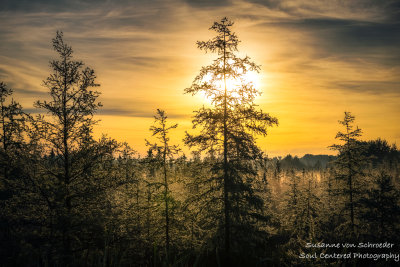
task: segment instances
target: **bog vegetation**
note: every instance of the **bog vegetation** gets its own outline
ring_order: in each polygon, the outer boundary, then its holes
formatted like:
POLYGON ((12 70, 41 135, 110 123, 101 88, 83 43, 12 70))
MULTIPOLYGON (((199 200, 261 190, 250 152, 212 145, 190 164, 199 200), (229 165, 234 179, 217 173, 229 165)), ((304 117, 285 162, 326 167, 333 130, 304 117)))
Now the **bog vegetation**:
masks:
POLYGON ((308 155, 301 157, 268 158, 257 146, 255 137, 267 135, 267 129, 278 126, 278 119, 256 107, 255 100, 260 91, 243 78, 248 72, 260 70, 249 57, 241 58, 236 55, 239 41, 232 29, 232 22, 225 18, 210 27, 217 34, 212 40, 197 42, 199 49, 217 54, 211 65, 203 67, 184 93, 205 95, 211 104, 196 111, 193 120, 194 133, 187 133, 181 144, 172 144, 169 137, 179 126, 169 122, 166 110, 157 110, 146 141, 148 148, 147 155, 139 156, 131 146, 105 136, 98 140, 93 139, 94 114, 101 106, 97 99, 99 95, 94 70, 73 58, 73 49, 64 42, 62 33, 58 32, 53 40, 53 46, 58 58, 50 62, 51 72, 43 83, 49 90, 49 101, 38 100, 34 105, 41 110, 40 115, 27 114, 13 97, 13 91, 4 83, 0 83, 0 257, 2 266, 279 266, 342 264, 357 265, 371 263, 371 259, 315 258, 305 257, 314 253, 383 252, 377 248, 348 248, 328 244, 399 242, 400 150, 381 139, 362 141, 362 130, 357 127, 354 115, 345 111, 331 149, 337 152, 336 156, 308 155), (181 151, 182 146, 188 146, 192 152, 186 157, 181 151))

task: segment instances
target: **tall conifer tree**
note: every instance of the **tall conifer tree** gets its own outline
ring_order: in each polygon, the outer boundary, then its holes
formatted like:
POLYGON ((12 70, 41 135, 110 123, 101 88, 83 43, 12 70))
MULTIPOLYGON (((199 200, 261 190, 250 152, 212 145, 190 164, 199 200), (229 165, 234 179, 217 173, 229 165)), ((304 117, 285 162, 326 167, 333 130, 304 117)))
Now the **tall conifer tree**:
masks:
POLYGON ((361 193, 362 182, 360 181, 360 177, 364 176, 362 169, 362 164, 364 163, 361 151, 362 149, 357 139, 361 136, 362 132, 357 126, 354 130, 353 124, 356 118, 349 112, 344 112, 344 119, 338 122, 344 126, 344 131, 337 133, 336 138, 343 142, 343 144, 335 144, 329 147, 333 150, 337 150, 339 154, 334 163, 337 169, 336 176, 337 180, 341 181, 337 191, 338 195, 344 197, 344 210, 348 213, 349 219, 350 231, 354 239, 356 233, 356 220, 357 216, 356 211, 356 207, 360 197, 361 193))
POLYGON ((221 211, 223 220, 219 223, 223 231, 224 247, 226 255, 230 254, 232 239, 232 232, 235 231, 236 245, 240 242, 237 238, 245 231, 243 227, 251 226, 256 210, 263 206, 262 201, 254 192, 252 182, 257 174, 253 160, 261 158, 262 154, 255 141, 255 135, 267 135, 267 127, 278 124, 277 119, 257 109, 254 100, 261 92, 255 88, 252 83, 246 81, 245 76, 248 72, 257 71, 261 68, 251 61, 249 57, 241 58, 235 55, 239 41, 237 36, 231 29, 233 22, 225 18, 213 24, 210 29, 216 32, 216 36, 208 41, 198 41, 197 45, 199 49, 219 55, 211 65, 202 68, 190 87, 184 91, 193 95, 202 93, 211 101, 211 107, 203 107, 196 112, 193 121, 193 128, 201 129, 199 134, 194 135, 187 133, 185 143, 191 147, 195 147, 216 156, 213 172, 214 195, 217 191, 217 199, 222 200, 221 211))
POLYGON ((108 170, 103 168, 99 161, 106 162, 105 158, 112 158, 112 152, 116 149, 117 145, 115 141, 105 138, 97 142, 93 139, 92 133, 93 127, 96 123, 93 117, 96 111, 101 105, 97 99, 100 93, 92 89, 99 86, 95 81, 96 77, 93 69, 84 66, 84 62, 73 60, 73 49, 64 42, 62 32, 57 32, 56 36, 52 41, 53 47, 59 56, 57 60, 50 61, 50 66, 53 72, 42 82, 49 90, 50 100, 36 101, 35 106, 45 111, 46 115, 38 115, 32 123, 31 138, 38 140, 41 150, 38 160, 41 164, 37 177, 31 177, 40 189, 43 198, 47 199, 48 205, 55 217, 50 219, 50 226, 54 239, 59 239, 62 247, 62 261, 64 265, 73 264, 74 251, 80 251, 76 246, 81 246, 85 239, 89 240, 94 237, 87 233, 86 237, 81 236, 86 231, 76 231, 84 224, 91 225, 84 221, 88 216, 82 217, 83 210, 88 208, 89 202, 95 206, 97 202, 93 199, 111 185, 112 181, 107 181, 100 179, 108 170), (98 166, 100 171, 96 174, 95 170, 98 166))

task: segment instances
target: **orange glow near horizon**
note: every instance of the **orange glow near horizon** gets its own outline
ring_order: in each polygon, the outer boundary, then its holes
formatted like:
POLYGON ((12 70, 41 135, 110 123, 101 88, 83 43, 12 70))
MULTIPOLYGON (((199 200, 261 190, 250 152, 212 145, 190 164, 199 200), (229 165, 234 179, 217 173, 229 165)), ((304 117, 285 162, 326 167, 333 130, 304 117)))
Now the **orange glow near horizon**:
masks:
MULTIPOLYGON (((202 67, 211 64, 217 55, 199 50, 196 46, 196 40, 204 41, 214 37, 214 32, 207 29, 224 15, 236 22, 232 28, 240 40, 237 57, 249 56, 254 63, 261 66, 260 73, 250 72, 245 74, 245 82, 251 82, 263 94, 254 101, 262 111, 278 118, 279 126, 270 128, 267 138, 258 138, 259 147, 270 156, 317 154, 335 154, 327 147, 337 142, 334 135, 341 130, 338 120, 342 120, 344 111, 351 111, 356 118, 355 122, 363 131, 362 140, 381 138, 391 143, 400 143, 399 109, 400 91, 399 41, 387 30, 394 25, 384 9, 364 7, 360 9, 350 8, 334 3, 328 6, 322 4, 310 10, 304 10, 308 5, 305 0, 291 3, 289 11, 283 4, 280 8, 244 1, 230 1, 217 7, 205 0, 204 6, 198 6, 189 1, 171 1, 157 5, 143 2, 124 6, 109 3, 88 9, 76 10, 47 11, 40 9, 33 11, 25 10, 0 12, 0 36, 2 40, 0 52, 0 79, 14 89, 14 98, 29 112, 35 113, 33 102, 39 99, 48 99, 47 89, 40 85, 51 71, 47 63, 58 55, 52 50, 51 41, 57 30, 63 30, 66 43, 74 49, 74 59, 80 60, 94 69, 101 85, 97 90, 101 92, 99 99, 103 106, 94 117, 101 120, 94 130, 96 138, 100 137, 103 133, 121 142, 125 141, 144 156, 146 149, 144 139, 151 139, 150 127, 153 123, 157 108, 165 110, 170 122, 180 124, 171 134, 171 143, 180 145, 187 155, 191 152, 183 146, 182 141, 186 131, 192 132, 192 112, 211 103, 201 95, 184 94, 184 89, 190 86, 202 67), (377 29, 386 25, 386 31, 377 29)), ((228 89, 236 87, 237 81, 227 80, 228 89)))

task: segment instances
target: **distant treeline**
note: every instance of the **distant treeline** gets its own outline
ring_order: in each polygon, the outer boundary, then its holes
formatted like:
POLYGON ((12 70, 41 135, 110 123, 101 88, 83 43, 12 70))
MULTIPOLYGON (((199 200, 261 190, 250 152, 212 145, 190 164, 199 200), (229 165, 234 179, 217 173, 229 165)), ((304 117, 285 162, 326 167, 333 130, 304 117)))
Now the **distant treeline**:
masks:
MULTIPOLYGON (((369 159, 369 163, 376 167, 384 162, 392 163, 390 162, 398 162, 400 158, 399 150, 395 144, 389 145, 387 141, 379 138, 377 140, 363 141, 358 141, 359 146, 361 147, 363 151, 362 155, 369 159)), ((331 155, 319 155, 305 154, 303 157, 293 156, 289 154, 284 157, 275 157, 271 159, 278 164, 280 164, 281 168, 285 170, 293 168, 297 170, 306 169, 319 170, 317 169, 325 168, 338 157, 331 155)))

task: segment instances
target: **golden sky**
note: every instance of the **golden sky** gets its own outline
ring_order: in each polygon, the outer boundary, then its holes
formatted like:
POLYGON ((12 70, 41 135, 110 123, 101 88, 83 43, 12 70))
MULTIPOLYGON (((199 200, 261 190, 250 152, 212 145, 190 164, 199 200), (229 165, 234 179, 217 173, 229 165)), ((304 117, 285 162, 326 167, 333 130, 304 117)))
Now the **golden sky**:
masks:
POLYGON ((263 93, 256 101, 260 108, 279 119, 279 126, 270 129, 268 137, 258 139, 260 147, 271 156, 290 154, 301 156, 306 153, 321 154, 333 153, 327 147, 335 142, 334 137, 340 128, 338 120, 343 118, 343 111, 351 111, 356 117, 356 123, 364 132, 362 139, 368 140, 380 137, 398 145, 400 140, 400 3, 395 0, 322 1, 318 0, 264 0, 216 1, 209 0, 111 1, 51 0, 29 1, 2 0, 0 6, 0 79, 14 89, 15 97, 28 112, 37 113, 33 106, 35 100, 48 98, 46 88, 40 84, 50 74, 49 61, 58 55, 52 50, 51 41, 58 29, 64 32, 64 40, 75 50, 75 59, 81 60, 96 71, 101 92, 100 101, 104 104, 95 117, 101 120, 95 131, 96 137, 104 133, 120 141, 127 141, 133 148, 142 153, 146 150, 144 138, 151 139, 150 128, 157 108, 165 110, 171 122, 180 124, 170 140, 176 144, 181 143, 185 130, 191 131, 191 114, 205 102, 200 96, 184 95, 184 88, 189 87, 201 67, 210 63, 217 55, 205 54, 196 47, 196 40, 207 40, 213 37, 213 32, 208 30, 212 23, 226 16, 235 22, 233 29, 240 39, 239 55, 251 57, 254 62, 262 66, 256 82, 263 93))

